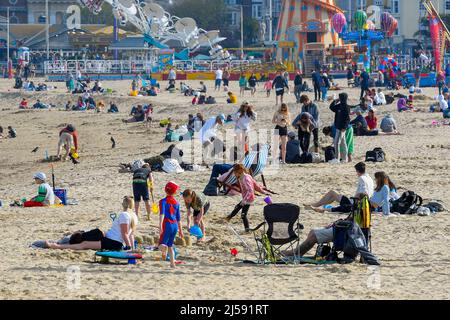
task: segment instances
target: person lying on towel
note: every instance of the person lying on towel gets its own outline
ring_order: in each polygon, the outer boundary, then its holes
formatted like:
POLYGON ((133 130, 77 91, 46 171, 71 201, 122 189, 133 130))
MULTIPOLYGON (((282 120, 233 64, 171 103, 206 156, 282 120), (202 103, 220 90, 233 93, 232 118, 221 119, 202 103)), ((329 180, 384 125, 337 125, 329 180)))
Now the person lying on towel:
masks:
POLYGON ((53 190, 50 185, 46 181, 46 177, 45 173, 39 172, 33 176, 35 183, 39 185, 38 190, 38 195, 29 200, 24 202, 23 207, 38 207, 54 205, 55 203, 55 198, 59 204, 59 198, 55 197, 53 190))
POLYGON ((114 220, 111 228, 105 234, 97 229, 92 230, 88 233, 84 233, 79 235, 72 235, 71 240, 68 244, 60 244, 47 241, 45 243, 45 247, 52 249, 91 250, 106 250, 113 251, 130 250, 134 245, 134 234, 138 224, 138 219, 136 215, 133 211, 134 205, 134 197, 125 196, 123 200, 122 205, 123 211, 114 220))

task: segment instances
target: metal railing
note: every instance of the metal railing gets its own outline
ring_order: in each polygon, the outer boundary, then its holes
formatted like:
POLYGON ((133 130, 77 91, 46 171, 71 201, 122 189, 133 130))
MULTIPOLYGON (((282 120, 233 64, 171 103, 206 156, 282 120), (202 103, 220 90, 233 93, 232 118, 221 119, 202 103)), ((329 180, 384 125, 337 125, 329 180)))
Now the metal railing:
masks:
MULTIPOLYGON (((59 60, 55 61, 46 61, 44 64, 44 74, 59 74, 74 73, 78 71, 85 74, 125 74, 148 73, 165 71, 159 65, 157 61, 137 60, 59 60)), ((261 60, 235 60, 229 61, 211 60, 190 60, 178 61, 174 61, 174 66, 177 71, 213 71, 218 69, 227 67, 231 70, 236 70, 242 68, 261 65, 261 60)))

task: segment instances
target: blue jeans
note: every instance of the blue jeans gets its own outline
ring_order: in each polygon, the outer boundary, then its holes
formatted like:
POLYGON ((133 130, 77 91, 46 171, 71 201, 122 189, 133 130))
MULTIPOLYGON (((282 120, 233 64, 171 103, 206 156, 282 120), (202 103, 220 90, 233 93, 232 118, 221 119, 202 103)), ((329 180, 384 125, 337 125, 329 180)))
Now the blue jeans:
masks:
POLYGON ((224 174, 228 172, 233 166, 234 165, 228 164, 215 164, 212 169, 212 173, 210 179, 219 177, 219 176, 224 174))
POLYGON ((322 94, 322 100, 325 101, 326 101, 327 97, 328 89, 327 87, 323 87, 321 88, 322 94))

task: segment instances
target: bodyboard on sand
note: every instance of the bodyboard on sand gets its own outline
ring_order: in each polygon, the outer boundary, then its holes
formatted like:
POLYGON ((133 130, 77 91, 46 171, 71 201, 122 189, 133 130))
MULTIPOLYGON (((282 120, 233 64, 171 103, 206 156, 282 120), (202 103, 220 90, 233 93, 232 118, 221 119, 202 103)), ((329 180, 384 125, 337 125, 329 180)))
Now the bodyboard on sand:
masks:
POLYGON ((130 264, 136 264, 136 260, 142 259, 142 255, 141 254, 125 252, 115 251, 99 251, 95 253, 95 256, 101 257, 101 263, 109 263, 109 259, 123 260, 127 260, 129 265, 130 264))

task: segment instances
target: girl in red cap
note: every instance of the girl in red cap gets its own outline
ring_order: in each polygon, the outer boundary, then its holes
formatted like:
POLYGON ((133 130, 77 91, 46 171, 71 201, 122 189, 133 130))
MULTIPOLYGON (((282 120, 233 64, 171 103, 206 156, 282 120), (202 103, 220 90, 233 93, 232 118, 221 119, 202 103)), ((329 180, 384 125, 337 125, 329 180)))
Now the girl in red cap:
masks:
POLYGON ((181 224, 180 205, 174 197, 174 194, 178 191, 179 187, 175 182, 168 182, 165 187, 166 196, 167 197, 159 201, 160 215, 160 237, 159 246, 162 253, 162 257, 164 261, 166 260, 167 248, 169 248, 170 263, 171 267, 175 267, 175 260, 173 248, 173 244, 178 231, 180 237, 184 238, 181 224))

